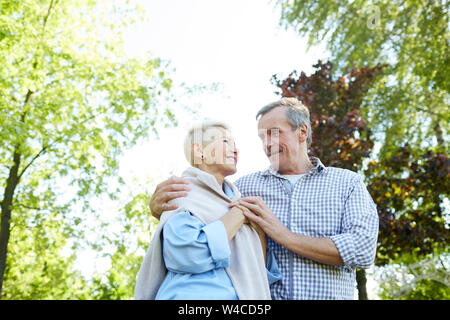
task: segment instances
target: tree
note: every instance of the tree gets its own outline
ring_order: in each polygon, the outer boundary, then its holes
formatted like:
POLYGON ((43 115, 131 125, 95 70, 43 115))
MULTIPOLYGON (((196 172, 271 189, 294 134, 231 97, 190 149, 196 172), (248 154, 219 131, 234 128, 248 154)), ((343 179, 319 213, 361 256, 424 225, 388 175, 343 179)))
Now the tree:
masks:
MULTIPOLYGON (((129 59, 124 53, 121 35, 123 30, 140 11, 126 0, 108 1, 37 1, 25 0, 21 1, 2 1, 0 5, 0 138, 2 142, 0 149, 0 185, 4 189, 1 204, 0 257, 0 297, 4 281, 13 281, 15 267, 8 262, 6 254, 24 252, 24 246, 31 245, 24 234, 28 234, 41 242, 35 256, 40 267, 47 266, 64 244, 63 238, 74 236, 82 239, 82 231, 78 228, 84 217, 75 214, 72 205, 83 199, 83 209, 89 210, 89 196, 106 193, 113 197, 117 189, 111 190, 109 183, 118 172, 117 155, 147 135, 151 129, 155 130, 155 123, 175 123, 174 114, 158 98, 171 88, 172 82, 165 72, 166 67, 159 59, 148 57, 129 59), (8 264, 8 278, 3 278, 8 264), (39 235, 38 226, 44 226, 39 235), (14 245, 9 247, 12 238, 14 245)), ((62 265, 69 268, 72 256, 62 265)))
POLYGON ((378 276, 380 280, 379 295, 384 299, 417 300, 449 300, 450 296, 450 292, 448 288, 450 285, 449 262, 448 247, 441 252, 436 251, 428 255, 419 257, 415 254, 404 254, 398 258, 395 262, 382 270, 378 276))
POLYGON ((154 218, 149 219, 151 216, 148 205, 150 199, 150 195, 145 193, 139 193, 134 196, 130 196, 131 200, 123 207, 114 224, 121 227, 115 232, 108 232, 109 236, 105 237, 101 246, 102 248, 109 247, 111 251, 107 252, 101 250, 104 256, 110 257, 111 262, 111 266, 108 271, 103 274, 96 274, 91 285, 90 294, 93 299, 107 300, 116 299, 132 299, 134 296, 134 292, 136 277, 143 260, 144 254, 150 240, 150 236, 152 229, 156 227, 158 221, 154 218))
POLYGON ((370 161, 365 171, 365 175, 369 181, 369 190, 377 204, 380 221, 380 231, 376 262, 377 266, 385 266, 386 271, 394 268, 395 272, 388 279, 383 279, 388 272, 384 273, 380 284, 382 297, 392 299, 448 299, 448 269, 442 261, 448 260, 448 243, 450 243, 449 216, 445 201, 449 198, 450 182, 450 162, 446 154, 441 153, 434 148, 430 150, 421 150, 407 144, 397 149, 388 159, 379 159, 370 161))
POLYGON ((29 209, 14 208, 14 221, 12 225, 13 234, 8 247, 8 259, 5 272, 5 279, 3 289, 3 299, 40 299, 85 299, 89 297, 88 283, 79 272, 74 272, 75 255, 68 255, 64 253, 64 248, 67 244, 67 223, 59 211, 47 212, 39 212, 46 218, 36 217, 29 209))
POLYGON ((332 62, 323 63, 319 60, 317 64, 312 66, 318 70, 309 77, 302 71, 299 76, 295 70, 286 79, 280 80, 275 75, 271 81, 281 89, 280 95, 287 97, 296 97, 310 108, 311 123, 313 132, 310 153, 326 161, 327 165, 340 167, 356 171, 361 169, 363 159, 369 156, 373 146, 373 138, 372 133, 365 122, 361 114, 362 101, 369 87, 386 66, 381 65, 371 68, 354 69, 337 78, 334 73, 332 62))
MULTIPOLYGON (((333 66, 330 62, 324 63, 320 62, 314 66, 318 71, 307 77, 302 71, 300 76, 294 71, 286 79, 280 80, 275 75, 272 82, 281 89, 280 94, 289 97, 297 97, 310 109, 313 134, 313 142, 309 151, 311 155, 318 156, 325 164, 357 171, 364 174, 371 196, 376 204, 380 221, 380 227, 375 264, 381 266, 396 262, 404 254, 413 254, 417 259, 426 258, 430 253, 445 252, 445 245, 450 243, 450 234, 445 213, 445 199, 448 199, 450 187, 450 162, 446 155, 435 150, 423 150, 406 145, 399 147, 387 158, 373 159, 373 150, 375 138, 363 115, 368 113, 362 102, 371 85, 382 75, 385 65, 380 65, 370 68, 356 68, 337 78, 333 74, 333 66)), ((357 270, 358 291, 360 299, 368 299, 365 287, 366 278, 364 270, 357 270)))
POLYGON ((444 250, 446 245, 450 242, 450 233, 445 210, 445 199, 449 197, 450 183, 450 162, 445 154, 431 151, 414 150, 411 146, 407 145, 397 150, 388 160, 371 161, 365 171, 365 175, 370 182, 369 190, 374 200, 377 204, 380 218, 380 228, 379 243, 376 263, 381 266, 397 261, 404 253, 413 254, 417 257, 424 257, 429 254, 435 253, 437 249, 444 250))
POLYGON ((378 141, 382 143, 379 157, 389 158, 396 150, 407 142, 423 148, 438 146, 446 152, 448 145, 447 137, 449 121, 448 103, 450 84, 450 56, 448 52, 448 1, 393 0, 331 1, 293 0, 295 1, 278 0, 277 5, 281 10, 281 22, 287 27, 292 27, 302 35, 308 36, 310 46, 324 39, 331 54, 329 58, 337 63, 337 69, 341 71, 355 67, 360 68, 367 64, 389 63, 384 77, 379 77, 363 103, 369 107, 366 119, 373 132, 379 136, 378 141))

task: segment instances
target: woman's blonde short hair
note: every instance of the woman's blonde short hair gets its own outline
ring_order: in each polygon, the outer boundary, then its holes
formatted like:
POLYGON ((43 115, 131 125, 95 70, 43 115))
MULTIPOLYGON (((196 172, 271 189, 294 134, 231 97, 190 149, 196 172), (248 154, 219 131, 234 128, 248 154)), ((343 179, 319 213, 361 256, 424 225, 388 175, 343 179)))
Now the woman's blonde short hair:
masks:
POLYGON ((188 132, 185 138, 184 143, 184 150, 185 156, 188 162, 192 165, 194 165, 194 161, 192 145, 195 143, 200 143, 203 147, 213 141, 214 135, 207 134, 207 131, 213 128, 222 128, 226 130, 230 130, 229 126, 223 122, 209 120, 205 120, 201 122, 194 125, 188 132))

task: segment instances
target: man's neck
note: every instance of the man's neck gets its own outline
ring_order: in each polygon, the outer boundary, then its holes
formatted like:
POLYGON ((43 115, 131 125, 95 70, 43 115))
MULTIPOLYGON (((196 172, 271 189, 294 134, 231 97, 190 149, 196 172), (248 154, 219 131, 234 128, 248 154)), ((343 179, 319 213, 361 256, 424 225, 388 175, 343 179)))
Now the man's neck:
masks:
POLYGON ((295 175, 308 173, 314 166, 310 160, 307 154, 303 154, 295 163, 293 163, 291 167, 284 169, 281 172, 279 169, 278 173, 282 175, 295 175))

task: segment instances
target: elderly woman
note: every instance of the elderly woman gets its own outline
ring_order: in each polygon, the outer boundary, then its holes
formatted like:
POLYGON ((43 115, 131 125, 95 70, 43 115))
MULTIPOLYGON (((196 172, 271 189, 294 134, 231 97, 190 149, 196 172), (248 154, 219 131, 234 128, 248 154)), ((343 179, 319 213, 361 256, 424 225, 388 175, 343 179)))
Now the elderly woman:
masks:
POLYGON ((233 205, 230 209, 230 204, 240 197, 239 191, 226 177, 236 172, 237 157, 238 151, 226 125, 218 122, 204 122, 189 131, 185 141, 185 156, 192 166, 183 172, 182 176, 189 181, 191 189, 187 197, 174 199, 179 209, 163 212, 160 222, 153 235, 151 243, 138 275, 135 290, 135 299, 185 299, 189 300, 206 299, 242 300, 247 299, 270 299, 269 284, 279 280, 281 276, 272 253, 267 250, 265 235, 259 228, 248 223, 243 213, 246 208, 233 205))

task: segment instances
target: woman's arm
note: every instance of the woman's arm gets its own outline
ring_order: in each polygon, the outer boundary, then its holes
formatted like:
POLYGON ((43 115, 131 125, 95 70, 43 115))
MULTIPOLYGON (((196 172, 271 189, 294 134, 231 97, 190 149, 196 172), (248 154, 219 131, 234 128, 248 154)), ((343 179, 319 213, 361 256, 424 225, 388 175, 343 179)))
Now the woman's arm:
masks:
POLYGON ((179 273, 191 273, 193 274, 206 272, 218 268, 225 268, 229 266, 230 249, 228 242, 228 236, 223 223, 218 221, 205 225, 197 218, 186 211, 181 213, 177 214, 168 220, 163 229, 163 254, 165 263, 168 270, 179 273))
POLYGON ((228 236, 228 241, 231 241, 234 237, 237 232, 240 228, 245 222, 247 220, 243 214, 243 209, 242 209, 238 207, 232 207, 228 212, 228 213, 223 216, 220 220, 224 225, 228 236))

